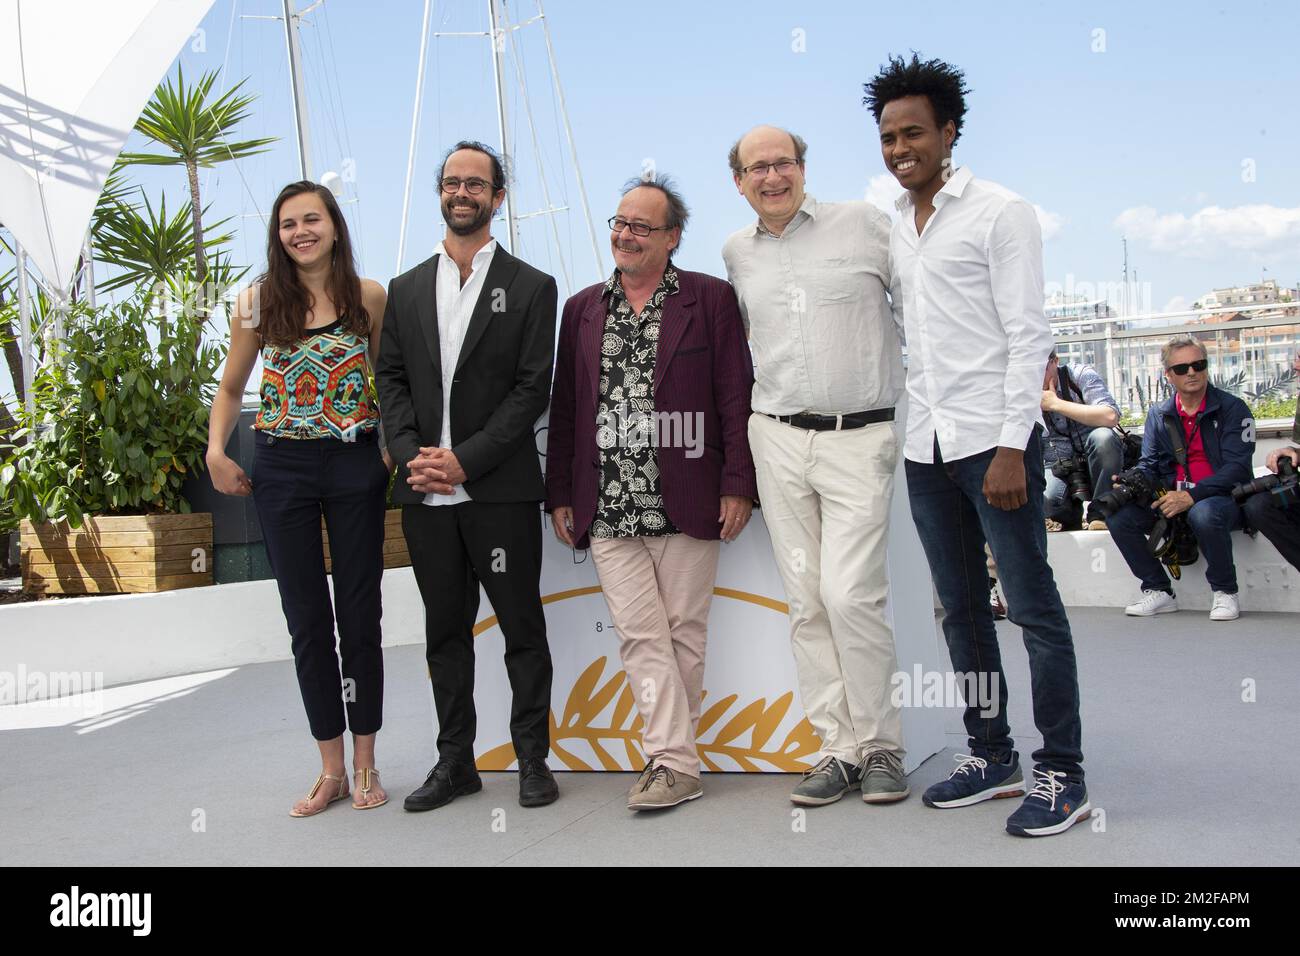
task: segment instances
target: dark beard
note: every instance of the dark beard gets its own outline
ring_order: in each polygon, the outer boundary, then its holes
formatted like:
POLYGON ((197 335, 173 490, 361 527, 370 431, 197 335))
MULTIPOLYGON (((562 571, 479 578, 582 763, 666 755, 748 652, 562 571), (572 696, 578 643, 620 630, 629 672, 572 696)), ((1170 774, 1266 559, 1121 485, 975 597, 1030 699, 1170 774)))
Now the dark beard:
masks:
POLYGON ((476 213, 473 218, 463 225, 454 225, 451 213, 451 199, 443 201, 442 208, 443 216, 448 228, 455 234, 461 236, 470 235, 478 231, 490 222, 493 214, 491 204, 486 205, 475 203, 476 213))

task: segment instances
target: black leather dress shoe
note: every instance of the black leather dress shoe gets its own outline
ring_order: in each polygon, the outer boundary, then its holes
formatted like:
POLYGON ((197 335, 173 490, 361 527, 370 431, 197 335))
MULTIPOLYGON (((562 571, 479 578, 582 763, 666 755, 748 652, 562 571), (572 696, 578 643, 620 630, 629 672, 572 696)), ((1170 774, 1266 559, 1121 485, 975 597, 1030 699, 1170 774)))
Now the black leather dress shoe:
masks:
POLYGON ((403 808, 408 811, 427 811, 446 805, 456 797, 477 792, 482 789, 481 779, 475 768, 470 764, 441 758, 428 775, 423 785, 406 797, 403 808))
POLYGON ((544 757, 527 757, 519 759, 519 804, 524 807, 535 807, 547 805, 556 801, 558 797, 558 786, 548 766, 544 757))

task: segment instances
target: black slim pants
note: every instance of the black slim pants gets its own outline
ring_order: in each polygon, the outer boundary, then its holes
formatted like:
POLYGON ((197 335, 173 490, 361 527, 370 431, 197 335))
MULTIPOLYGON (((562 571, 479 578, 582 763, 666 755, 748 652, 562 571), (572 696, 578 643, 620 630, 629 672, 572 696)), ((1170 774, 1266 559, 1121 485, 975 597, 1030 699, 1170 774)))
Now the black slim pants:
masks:
POLYGON ((426 655, 439 727, 437 742, 439 757, 473 764, 476 729, 474 694, 475 659, 473 629, 478 615, 480 582, 495 611, 505 644, 505 664, 512 691, 511 734, 517 757, 545 757, 549 751, 549 721, 552 667, 540 594, 541 555, 541 515, 537 502, 494 503, 468 501, 449 506, 403 505, 403 530, 426 612, 426 655))
POLYGON ((1248 524, 1263 533, 1285 560, 1300 570, 1300 504, 1284 508, 1273 493, 1259 492, 1248 498, 1243 506, 1248 524))
POLYGON ((385 500, 388 477, 374 433, 363 434, 351 443, 332 438, 297 440, 257 433, 252 476, 253 497, 289 631, 299 684, 313 737, 322 741, 339 737, 348 726, 357 736, 376 733, 382 724, 383 662, 381 647, 381 594, 385 500), (320 521, 323 513, 329 535, 334 589, 333 608, 325 569, 320 521), (335 645, 335 621, 342 660, 342 681, 335 645))

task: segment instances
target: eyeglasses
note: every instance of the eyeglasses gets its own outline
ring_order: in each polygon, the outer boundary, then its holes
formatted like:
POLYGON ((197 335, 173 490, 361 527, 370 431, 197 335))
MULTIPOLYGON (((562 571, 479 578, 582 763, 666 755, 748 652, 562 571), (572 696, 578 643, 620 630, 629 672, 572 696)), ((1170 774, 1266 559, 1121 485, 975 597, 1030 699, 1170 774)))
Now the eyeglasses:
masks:
POLYGON ((798 163, 795 159, 783 158, 771 163, 763 162, 751 164, 741 169, 742 175, 755 179, 762 179, 766 177, 769 170, 774 169, 780 175, 787 175, 798 163))
POLYGON ((647 237, 654 231, 666 231, 674 227, 668 226, 653 227, 644 223, 634 222, 615 216, 608 219, 608 226, 614 233, 619 233, 628 228, 634 236, 647 237))
POLYGON ((478 196, 486 189, 493 186, 493 184, 478 178, 472 178, 463 180, 455 177, 448 177, 441 180, 440 185, 443 192, 450 194, 457 193, 463 184, 468 194, 478 196))
POLYGON ((1188 374, 1189 369, 1199 372, 1205 371, 1208 366, 1208 359, 1201 359, 1188 363, 1181 363, 1169 366, 1168 370, 1179 376, 1183 376, 1188 374))

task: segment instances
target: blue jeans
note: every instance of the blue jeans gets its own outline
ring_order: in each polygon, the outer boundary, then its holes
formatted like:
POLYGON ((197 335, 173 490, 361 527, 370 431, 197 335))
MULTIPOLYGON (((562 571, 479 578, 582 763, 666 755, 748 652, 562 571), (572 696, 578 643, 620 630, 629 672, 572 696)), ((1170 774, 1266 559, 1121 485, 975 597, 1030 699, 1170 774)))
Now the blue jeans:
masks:
POLYGON ((983 480, 996 449, 951 462, 942 462, 936 440, 933 464, 904 461, 911 510, 944 612, 943 629, 953 668, 959 674, 977 674, 978 687, 998 688, 998 707, 994 714, 969 701, 963 719, 972 753, 999 759, 1014 749, 1006 714, 1007 692, 996 631, 988 597, 988 578, 983 549, 987 540, 997 563, 1011 621, 1022 628, 1030 666, 1034 719, 1044 745, 1032 755, 1036 764, 1082 781, 1081 723, 1075 653, 1070 626, 1048 562, 1043 510, 1042 452, 1036 431, 1024 451, 1028 503, 1008 512, 988 504, 982 493, 983 480))
MULTIPOLYGON (((1206 578, 1213 590, 1236 594, 1238 589, 1230 536, 1231 531, 1243 528, 1243 511, 1228 495, 1207 497, 1196 503, 1186 513, 1206 564, 1206 578)), ((1132 503, 1119 510, 1107 523, 1113 539, 1133 574, 1140 578, 1144 589, 1172 592, 1171 582, 1163 564, 1148 551, 1147 538, 1159 514, 1148 506, 1132 503)))
MULTIPOLYGON (((1087 459, 1092 491, 1091 501, 1108 492, 1112 484, 1111 476, 1120 472, 1123 465, 1123 444, 1118 434, 1111 428, 1100 427, 1091 430, 1085 437, 1083 444, 1087 459)), ((1068 526, 1078 524, 1081 504, 1069 496, 1067 485, 1051 473, 1051 463, 1046 463, 1044 469, 1046 487, 1044 498, 1044 508, 1045 516, 1068 526)))

